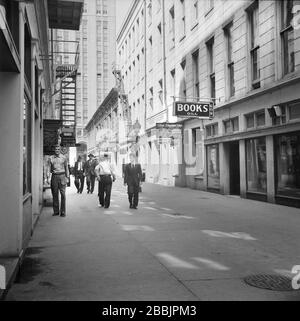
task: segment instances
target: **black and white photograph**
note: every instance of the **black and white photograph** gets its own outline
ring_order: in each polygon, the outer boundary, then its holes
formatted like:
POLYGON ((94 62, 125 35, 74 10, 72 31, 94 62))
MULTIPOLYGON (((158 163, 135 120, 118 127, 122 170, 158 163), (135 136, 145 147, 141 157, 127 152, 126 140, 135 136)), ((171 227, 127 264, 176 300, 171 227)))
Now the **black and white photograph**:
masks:
POLYGON ((300 301, 300 0, 0 0, 0 302, 51 301, 98 301, 97 314, 100 319, 124 320, 165 319, 201 319, 201 302, 240 301, 300 301))

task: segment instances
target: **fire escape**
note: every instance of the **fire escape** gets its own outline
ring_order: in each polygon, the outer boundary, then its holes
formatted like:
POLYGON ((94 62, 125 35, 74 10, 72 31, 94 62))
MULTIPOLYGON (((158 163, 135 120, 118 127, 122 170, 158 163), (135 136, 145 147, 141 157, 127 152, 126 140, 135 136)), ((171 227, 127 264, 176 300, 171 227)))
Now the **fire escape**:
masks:
MULTIPOLYGON (((61 141, 61 145, 65 147, 74 147, 76 144, 76 80, 79 63, 79 52, 78 50, 79 46, 77 43, 77 48, 76 52, 62 52, 56 51, 55 54, 62 54, 75 55, 75 64, 58 64, 55 68, 56 82, 55 82, 53 95, 55 98, 55 105, 59 112, 59 116, 61 123, 60 135, 61 141)), ((64 42, 63 40, 58 42, 64 42)))

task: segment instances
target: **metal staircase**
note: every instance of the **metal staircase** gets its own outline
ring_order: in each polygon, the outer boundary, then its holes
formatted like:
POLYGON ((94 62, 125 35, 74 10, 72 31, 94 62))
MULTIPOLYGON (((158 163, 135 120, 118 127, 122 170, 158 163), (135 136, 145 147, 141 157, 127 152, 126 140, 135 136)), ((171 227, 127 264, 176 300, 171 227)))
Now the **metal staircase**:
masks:
POLYGON ((60 109, 60 118, 62 122, 61 137, 61 141, 62 145, 66 147, 70 147, 75 146, 76 142, 76 79, 77 65, 61 65, 56 68, 56 78, 60 80, 60 100, 61 104, 60 109))

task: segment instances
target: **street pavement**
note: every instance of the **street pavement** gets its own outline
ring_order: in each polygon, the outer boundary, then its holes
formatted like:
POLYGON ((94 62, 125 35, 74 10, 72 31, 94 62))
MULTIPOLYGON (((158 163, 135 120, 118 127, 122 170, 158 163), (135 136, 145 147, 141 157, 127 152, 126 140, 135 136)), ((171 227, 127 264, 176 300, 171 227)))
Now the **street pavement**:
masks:
POLYGON ((294 276, 291 272, 293 266, 300 265, 300 210, 298 209, 184 188, 169 187, 144 183, 138 210, 129 209, 126 191, 121 179, 113 184, 111 208, 107 209, 99 208, 96 194, 77 194, 74 186, 67 189, 67 218, 52 217, 52 209, 48 207, 44 208, 27 251, 20 276, 7 295, 6 300, 141 300, 182 300, 186 301, 205 300, 300 300, 300 291, 274 291, 250 286, 243 281, 245 277, 258 274, 294 276))

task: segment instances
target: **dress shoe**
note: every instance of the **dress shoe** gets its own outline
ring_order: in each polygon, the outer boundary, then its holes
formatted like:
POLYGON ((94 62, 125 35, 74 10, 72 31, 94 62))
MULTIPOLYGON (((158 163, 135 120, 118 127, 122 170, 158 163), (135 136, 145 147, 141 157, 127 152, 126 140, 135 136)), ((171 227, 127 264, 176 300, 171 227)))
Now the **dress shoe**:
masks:
POLYGON ((61 213, 60 216, 62 217, 66 217, 66 214, 65 213, 61 213))
POLYGON ((59 213, 53 213, 52 216, 59 216, 59 213))
POLYGON ((134 206, 130 204, 129 208, 132 209, 133 207, 134 206))
POLYGON ((136 209, 137 209, 137 206, 134 206, 131 208, 136 209))

